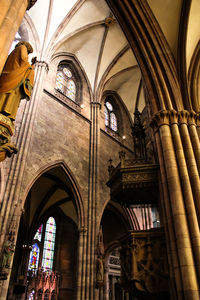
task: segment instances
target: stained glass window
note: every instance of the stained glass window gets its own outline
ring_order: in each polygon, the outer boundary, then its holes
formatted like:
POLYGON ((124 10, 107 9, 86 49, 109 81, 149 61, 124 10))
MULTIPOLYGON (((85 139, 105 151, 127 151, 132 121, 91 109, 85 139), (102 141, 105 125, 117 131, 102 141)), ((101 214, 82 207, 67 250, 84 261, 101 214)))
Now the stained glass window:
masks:
POLYGON ((35 298, 35 290, 32 290, 28 297, 28 300, 34 300, 35 298))
POLYGON ((106 100, 104 109, 105 121, 105 125, 111 129, 116 132, 118 131, 118 124, 116 114, 114 112, 113 106, 108 100, 107 102, 106 100))
POLYGON ((36 239, 41 242, 42 235, 43 225, 43 224, 41 224, 36 233, 34 237, 34 241, 36 239))
POLYGON ((38 269, 39 255, 40 250, 38 245, 39 244, 35 243, 32 245, 32 249, 30 254, 29 263, 29 270, 33 270, 33 271, 38 269))
POLYGON ((113 131, 117 131, 117 120, 116 116, 112 111, 110 114, 110 126, 113 131))
POLYGON ((59 66, 56 79, 56 89, 60 91, 66 95, 69 98, 74 101, 76 100, 76 87, 75 80, 73 74, 69 68, 70 67, 64 66, 66 65, 62 66, 63 65, 59 66))
POLYGON ((105 106, 104 110, 105 120, 105 125, 108 126, 109 126, 109 114, 107 109, 105 106))
POLYGON ((53 264, 54 250, 55 244, 55 240, 56 226, 55 219, 52 217, 50 217, 47 221, 46 226, 45 235, 43 252, 42 265, 44 271, 52 270, 53 264))

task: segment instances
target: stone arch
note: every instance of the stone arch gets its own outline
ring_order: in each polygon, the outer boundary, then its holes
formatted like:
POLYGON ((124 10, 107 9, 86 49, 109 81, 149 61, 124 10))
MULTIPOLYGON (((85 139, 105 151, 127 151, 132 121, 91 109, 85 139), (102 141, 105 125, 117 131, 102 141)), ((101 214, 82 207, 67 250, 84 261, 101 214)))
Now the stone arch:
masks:
POLYGON ((124 31, 125 34, 135 55, 141 70, 143 78, 149 97, 151 108, 151 113, 153 114, 160 110, 169 110, 174 109, 179 110, 183 109, 183 105, 180 87, 172 54, 165 38, 147 2, 148 1, 139 1, 135 0, 129 1, 124 1, 106 0, 106 1, 115 15, 124 31))
POLYGON ((80 190, 80 188, 76 179, 72 172, 66 164, 62 161, 56 161, 56 162, 48 164, 39 169, 38 171, 27 187, 24 194, 24 199, 23 203, 25 203, 25 199, 27 199, 28 194, 31 189, 31 188, 42 175, 53 169, 60 168, 68 179, 69 181, 69 188, 71 189, 74 199, 74 203, 77 210, 78 220, 78 228, 81 228, 85 226, 85 218, 84 207, 82 197, 80 190))

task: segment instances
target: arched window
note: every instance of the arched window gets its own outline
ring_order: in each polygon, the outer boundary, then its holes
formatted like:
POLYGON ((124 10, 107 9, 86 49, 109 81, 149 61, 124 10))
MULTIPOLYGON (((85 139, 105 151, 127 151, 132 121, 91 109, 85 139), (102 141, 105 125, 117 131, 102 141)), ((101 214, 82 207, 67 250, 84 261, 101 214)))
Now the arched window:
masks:
POLYGON ((104 111, 105 119, 105 123, 106 127, 107 127, 114 131, 114 132, 118 132, 118 121, 116 115, 115 110, 113 106, 113 105, 108 97, 107 97, 105 101, 104 111))
POLYGON ((54 252, 55 242, 56 226, 55 219, 52 217, 50 217, 47 221, 46 225, 44 243, 43 253, 42 262, 42 267, 44 271, 52 270, 53 264, 54 252))
POLYGON ((61 92, 70 99, 74 101, 77 101, 77 93, 76 80, 74 74, 74 73, 68 64, 60 64, 57 71, 56 82, 56 89, 61 92))
POLYGON ((31 271, 36 271, 38 269, 39 255, 40 251, 39 247, 37 243, 35 243, 32 245, 32 249, 30 255, 29 261, 29 265, 28 269, 31 271))
POLYGON ((28 300, 34 300, 35 298, 35 290, 33 289, 30 293, 28 297, 28 300))

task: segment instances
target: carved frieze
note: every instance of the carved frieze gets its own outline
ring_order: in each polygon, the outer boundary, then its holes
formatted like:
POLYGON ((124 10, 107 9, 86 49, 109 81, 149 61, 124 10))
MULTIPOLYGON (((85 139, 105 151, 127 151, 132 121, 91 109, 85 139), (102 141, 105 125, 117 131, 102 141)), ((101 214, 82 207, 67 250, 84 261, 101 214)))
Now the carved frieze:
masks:
POLYGON ((125 160, 123 164, 120 165, 113 169, 110 175, 110 178, 107 184, 110 188, 111 195, 111 199, 118 202, 122 204, 132 204, 149 203, 156 202, 158 191, 158 165, 146 163, 138 163, 138 162, 134 164, 135 160, 128 161, 130 160, 125 160))

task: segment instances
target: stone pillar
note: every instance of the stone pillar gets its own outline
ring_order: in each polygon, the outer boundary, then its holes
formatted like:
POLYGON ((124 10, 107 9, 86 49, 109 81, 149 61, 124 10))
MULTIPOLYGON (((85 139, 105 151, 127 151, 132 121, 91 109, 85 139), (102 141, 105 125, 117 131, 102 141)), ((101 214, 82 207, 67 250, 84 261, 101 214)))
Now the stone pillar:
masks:
MULTIPOLYGON (((198 248, 199 235, 194 231, 191 235, 191 229, 187 219, 187 215, 191 214, 195 215, 194 207, 189 207, 193 202, 191 198, 191 202, 187 203, 188 199, 185 195, 189 196, 190 187, 187 175, 184 155, 180 140, 180 134, 177 128, 176 122, 172 119, 170 125, 170 113, 167 111, 161 111, 155 115, 154 119, 158 128, 158 136, 156 137, 157 147, 161 147, 159 155, 162 179, 167 185, 168 197, 164 200, 165 204, 165 209, 170 206, 171 224, 167 223, 170 240, 175 242, 175 251, 177 254, 178 261, 173 267, 174 269, 178 293, 178 299, 185 299, 199 299, 199 286, 196 271, 197 266, 195 262, 196 258, 198 261, 198 255, 194 258, 195 248, 198 248), (187 186, 183 188, 182 181, 185 180, 187 186), (172 231, 174 231, 175 240, 174 240, 172 231), (196 240, 193 243, 192 239, 196 240)), ((164 193, 164 197, 166 197, 167 193, 164 193)), ((192 224, 193 228, 194 229, 194 224, 192 224)))
POLYGON ((81 228, 79 231, 79 236, 78 253, 78 257, 77 268, 78 266, 77 275, 77 291, 76 298, 77 300, 84 299, 84 295, 85 281, 85 276, 83 276, 85 267, 86 265, 86 257, 85 252, 86 246, 87 228, 81 228))
POLYGON ((2 70, 8 55, 9 50, 14 39, 15 35, 19 28, 27 8, 29 8, 37 1, 29 0, 1 0, 0 3, 0 37, 1 35, 0 44, 0 58, 1 56, 0 64, 0 74, 2 70))
MULTIPOLYGON (((188 167, 188 171, 192 189, 192 192, 194 200, 196 207, 196 211, 200 226, 200 200, 199 202, 200 196, 200 187, 199 174, 196 161, 194 154, 193 145, 192 145, 188 129, 188 119, 190 114, 189 112, 184 110, 179 112, 179 123, 180 133, 182 140, 185 155, 187 167, 188 167)), ((194 128, 190 128, 191 135, 193 132, 194 134, 194 128)), ((196 153, 198 156, 197 150, 196 148, 196 153)))
POLYGON ((88 229, 87 241, 86 268, 84 275, 86 279, 85 294, 85 298, 81 299, 88 300, 96 300, 95 296, 96 278, 96 265, 97 259, 96 261, 97 256, 95 252, 97 244, 97 230, 96 226, 97 218, 96 214, 99 195, 98 188, 98 181, 99 159, 98 150, 100 134, 99 122, 100 112, 100 102, 91 102, 91 118, 90 141, 90 156, 89 179, 89 186, 88 209, 88 217, 87 215, 88 229))
MULTIPOLYGON (((19 224, 21 213, 19 213, 23 208, 24 204, 19 197, 20 197, 20 187, 21 187, 26 159, 29 149, 30 139, 34 122, 35 117, 37 110, 38 103, 40 99, 39 95, 43 86, 43 80, 48 68, 46 63, 42 61, 36 63, 35 70, 35 76, 34 87, 30 102, 26 102, 25 110, 22 118, 21 127, 20 127, 16 146, 20 149, 19 154, 12 158, 11 166, 4 193, 0 210, 0 221, 2 225, 0 229, 0 254, 2 251, 6 236, 11 229, 10 224, 12 223, 13 217, 17 215, 16 224, 19 224)), ((4 293, 7 293, 7 291, 9 280, 4 281, 4 293)), ((17 237, 18 228, 16 231, 16 235, 17 237)), ((12 268, 12 264, 10 267, 12 268)))

